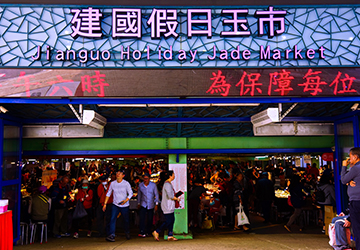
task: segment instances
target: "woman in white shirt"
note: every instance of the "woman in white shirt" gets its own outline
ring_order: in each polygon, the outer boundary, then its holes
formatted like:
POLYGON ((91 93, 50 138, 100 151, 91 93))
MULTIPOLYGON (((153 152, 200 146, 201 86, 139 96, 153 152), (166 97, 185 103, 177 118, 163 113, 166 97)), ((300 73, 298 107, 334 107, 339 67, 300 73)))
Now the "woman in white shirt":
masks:
POLYGON ((168 171, 165 178, 167 178, 167 179, 164 184, 162 191, 162 196, 161 207, 164 214, 165 220, 165 221, 158 229, 153 232, 154 239, 158 241, 159 241, 159 233, 165 228, 169 229, 168 230, 168 241, 175 241, 179 240, 177 239, 173 236, 173 228, 175 220, 174 212, 175 208, 175 201, 179 201, 181 199, 176 197, 175 198, 175 194, 174 189, 171 183, 175 178, 175 175, 173 171, 168 171))

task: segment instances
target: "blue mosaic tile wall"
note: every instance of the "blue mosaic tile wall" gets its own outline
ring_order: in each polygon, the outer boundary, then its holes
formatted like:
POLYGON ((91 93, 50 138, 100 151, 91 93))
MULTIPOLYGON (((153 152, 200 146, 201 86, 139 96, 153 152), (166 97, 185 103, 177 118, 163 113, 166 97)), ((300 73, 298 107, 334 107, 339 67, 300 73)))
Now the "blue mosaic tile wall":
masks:
MULTIPOLYGON (((176 30, 180 37, 152 39, 150 27, 147 23, 153 8, 142 8, 142 38, 113 39, 111 35, 112 31, 112 8, 107 7, 99 8, 104 17, 101 22, 102 38, 98 39, 85 38, 80 36, 75 39, 71 37, 71 21, 73 17, 70 9, 79 8, 88 8, 88 6, 58 6, 48 7, 29 5, 16 6, 12 5, 0 5, 0 67, 69 68, 80 68, 84 67, 103 68, 151 68, 216 67, 250 68, 263 67, 304 67, 323 66, 339 67, 358 66, 360 62, 360 6, 338 7, 273 7, 278 10, 286 10, 285 23, 285 33, 272 37, 258 35, 258 20, 254 15, 255 11, 268 9, 263 7, 250 7, 246 18, 251 35, 246 37, 221 37, 220 32, 230 28, 223 27, 223 22, 225 18, 220 11, 225 8, 212 9, 212 37, 202 36, 187 37, 187 9, 180 7, 177 11, 179 25, 176 30), (293 49, 296 44, 299 49, 312 49, 317 50, 323 45, 325 58, 321 59, 318 55, 313 59, 296 59, 292 58, 277 60, 260 60, 259 48, 269 46, 273 49, 284 51, 288 49, 293 49), (103 60, 95 61, 90 60, 86 63, 82 63, 78 60, 62 61, 55 60, 56 50, 66 51, 71 49, 77 51, 84 49, 89 51, 94 50, 108 50, 111 54, 111 59, 107 61, 103 60), (248 49, 251 53, 251 59, 247 60, 208 60, 208 56, 212 55, 214 45, 218 51, 223 50, 231 51, 240 46, 241 51, 248 49), (197 50, 198 54, 192 63, 190 59, 179 61, 175 55, 173 60, 158 60, 158 46, 165 50, 173 47, 174 55, 181 49, 186 51, 197 50), (121 46, 130 46, 130 50, 140 50, 145 55, 148 45, 151 51, 149 61, 144 58, 138 61, 133 59, 127 60, 121 60, 121 46), (34 60, 30 57, 36 54, 38 46, 42 46, 43 52, 49 45, 53 53, 50 60, 34 60)), ((243 6, 236 9, 245 9, 243 6)))

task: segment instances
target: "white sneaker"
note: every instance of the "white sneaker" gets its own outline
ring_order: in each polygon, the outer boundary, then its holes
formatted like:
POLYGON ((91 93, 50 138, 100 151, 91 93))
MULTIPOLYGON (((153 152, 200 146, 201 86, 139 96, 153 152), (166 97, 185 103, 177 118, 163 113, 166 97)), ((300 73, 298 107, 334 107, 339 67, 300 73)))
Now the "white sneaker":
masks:
POLYGON ((79 237, 79 235, 76 231, 73 236, 74 239, 78 239, 79 237))

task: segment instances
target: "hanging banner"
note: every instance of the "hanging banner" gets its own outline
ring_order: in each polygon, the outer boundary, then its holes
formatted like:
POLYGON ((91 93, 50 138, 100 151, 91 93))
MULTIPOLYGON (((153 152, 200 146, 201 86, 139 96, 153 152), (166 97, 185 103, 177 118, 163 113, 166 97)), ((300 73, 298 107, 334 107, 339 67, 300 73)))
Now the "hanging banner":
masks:
POLYGON ((311 166, 311 155, 305 155, 303 156, 304 158, 304 163, 306 164, 310 164, 311 166))

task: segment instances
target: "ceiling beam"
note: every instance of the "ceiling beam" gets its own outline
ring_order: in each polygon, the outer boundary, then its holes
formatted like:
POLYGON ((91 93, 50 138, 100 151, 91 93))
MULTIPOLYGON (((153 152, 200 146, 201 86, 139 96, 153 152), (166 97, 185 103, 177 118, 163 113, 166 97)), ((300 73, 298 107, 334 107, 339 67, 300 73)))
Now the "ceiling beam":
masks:
MULTIPOLYGON (((181 117, 176 118, 108 118, 106 123, 169 123, 235 123, 250 122, 250 117, 225 117, 203 118, 201 117, 197 118, 193 117, 189 118, 181 117)), ((79 121, 76 119, 26 119, 22 120, 23 124, 74 124, 79 124, 79 121)), ((282 120, 285 122, 333 122, 335 117, 287 117, 282 120)))
POLYGON ((360 96, 338 96, 334 97, 245 97, 223 98, 151 98, 70 98, 23 98, 0 98, 0 103, 5 104, 196 104, 221 103, 225 104, 236 103, 272 103, 276 104, 281 103, 312 103, 331 102, 329 103, 338 102, 360 102, 360 96))

